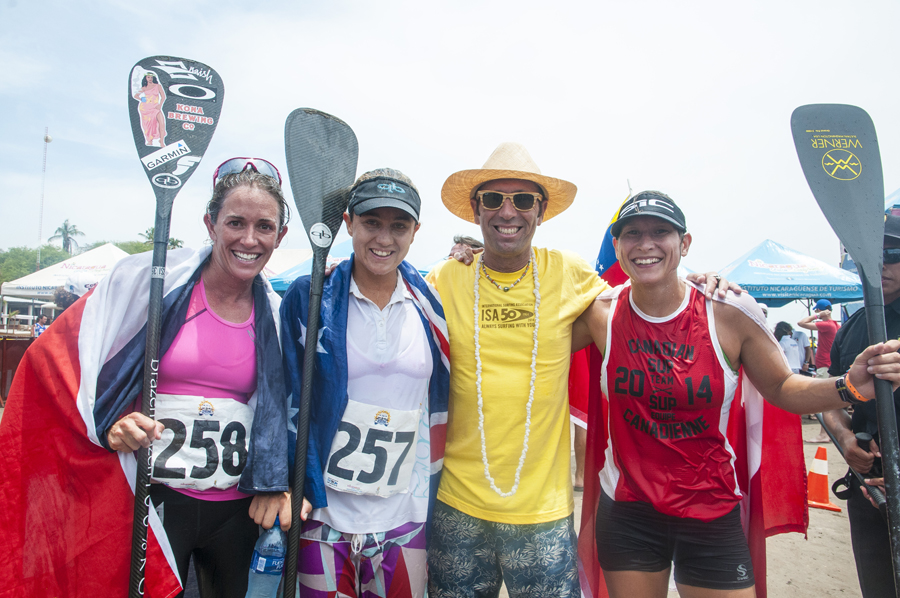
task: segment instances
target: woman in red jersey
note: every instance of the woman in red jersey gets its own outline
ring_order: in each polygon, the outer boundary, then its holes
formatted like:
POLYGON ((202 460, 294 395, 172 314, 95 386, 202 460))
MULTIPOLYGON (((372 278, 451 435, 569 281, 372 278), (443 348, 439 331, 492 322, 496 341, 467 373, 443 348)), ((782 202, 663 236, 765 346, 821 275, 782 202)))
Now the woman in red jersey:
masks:
POLYGON ((751 555, 742 526, 736 455, 725 434, 742 370, 768 401, 791 413, 814 413, 874 398, 873 374, 900 383, 899 341, 873 346, 860 355, 847 375, 835 380, 817 380, 792 374, 753 299, 746 295, 713 301, 675 273, 691 242, 683 213, 668 195, 648 190, 632 197, 622 206, 612 228, 618 261, 631 281, 604 294, 578 319, 573 334, 573 351, 593 341, 603 355, 601 387, 609 402, 607 422, 609 441, 600 475, 601 491, 596 519, 597 553, 611 597, 665 597, 672 562, 680 595, 690 597, 753 597, 756 593, 751 555))

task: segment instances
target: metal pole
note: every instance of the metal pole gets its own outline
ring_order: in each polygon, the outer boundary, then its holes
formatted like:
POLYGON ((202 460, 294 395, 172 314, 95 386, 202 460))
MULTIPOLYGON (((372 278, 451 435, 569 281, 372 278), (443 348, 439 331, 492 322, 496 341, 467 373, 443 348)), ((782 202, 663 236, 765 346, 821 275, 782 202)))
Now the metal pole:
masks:
POLYGON ((48 132, 49 131, 48 127, 45 127, 45 134, 43 139, 45 144, 43 154, 42 177, 42 184, 39 219, 39 227, 36 270, 41 270, 41 264, 40 259, 41 255, 42 233, 42 225, 43 209, 45 186, 47 154, 47 148, 52 139, 48 132))

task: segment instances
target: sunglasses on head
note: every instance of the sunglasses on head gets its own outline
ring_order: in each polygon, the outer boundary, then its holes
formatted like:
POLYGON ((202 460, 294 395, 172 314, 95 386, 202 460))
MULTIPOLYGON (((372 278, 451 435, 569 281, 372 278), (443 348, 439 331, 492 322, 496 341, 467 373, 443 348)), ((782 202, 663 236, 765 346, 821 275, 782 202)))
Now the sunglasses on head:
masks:
POLYGON ((282 180, 278 169, 271 163, 264 159, 258 158, 236 157, 225 161, 216 168, 214 175, 214 185, 223 177, 232 174, 236 174, 248 169, 252 169, 258 173, 276 179, 281 186, 282 180))
POLYGON ((528 211, 532 210, 536 201, 541 201, 544 196, 540 193, 525 192, 509 193, 503 193, 495 191, 477 191, 476 196, 486 210, 499 210, 502 206, 506 198, 510 198, 515 208, 519 211, 528 211))
POLYGON ((883 260, 884 264, 893 264, 900 263, 900 248, 887 248, 883 250, 883 260))

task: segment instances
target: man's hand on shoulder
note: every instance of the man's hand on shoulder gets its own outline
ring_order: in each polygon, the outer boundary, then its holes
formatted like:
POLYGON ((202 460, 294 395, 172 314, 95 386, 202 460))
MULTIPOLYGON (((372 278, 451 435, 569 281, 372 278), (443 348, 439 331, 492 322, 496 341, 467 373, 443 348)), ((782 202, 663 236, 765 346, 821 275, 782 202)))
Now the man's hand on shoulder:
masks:
POLYGON ((451 249, 449 255, 449 259, 454 259, 466 265, 469 265, 473 263, 475 258, 475 254, 482 252, 483 248, 474 249, 468 245, 461 243, 455 243, 451 249))
POLYGON ((729 290, 738 296, 744 291, 738 284, 728 281, 726 278, 719 276, 717 272, 713 271, 704 274, 698 273, 690 273, 685 277, 688 281, 701 286, 706 282, 706 287, 704 293, 707 299, 713 299, 714 292, 718 292, 718 296, 724 300, 729 290))

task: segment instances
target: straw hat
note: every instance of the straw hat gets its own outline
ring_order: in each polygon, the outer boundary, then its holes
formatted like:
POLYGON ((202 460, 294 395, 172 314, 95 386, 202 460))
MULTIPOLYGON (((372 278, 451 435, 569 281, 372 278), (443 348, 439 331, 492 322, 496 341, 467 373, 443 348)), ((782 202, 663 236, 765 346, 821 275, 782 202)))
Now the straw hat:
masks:
POLYGON ((542 188, 548 201, 542 221, 546 221, 564 211, 572 204, 578 188, 571 182, 542 175, 526 148, 522 144, 513 142, 502 142, 494 151, 481 169, 465 170, 452 174, 444 183, 441 193, 443 203, 452 213, 469 222, 475 222, 470 200, 479 186, 488 181, 500 179, 521 179, 534 182, 542 188))

